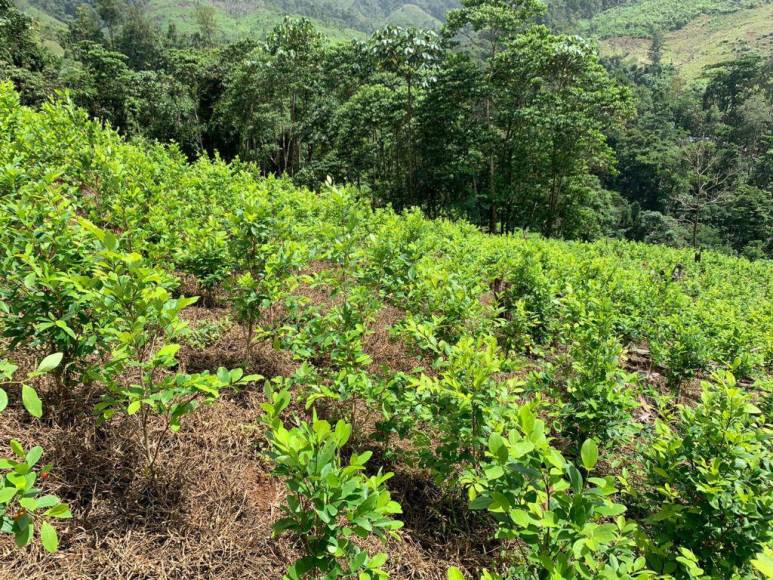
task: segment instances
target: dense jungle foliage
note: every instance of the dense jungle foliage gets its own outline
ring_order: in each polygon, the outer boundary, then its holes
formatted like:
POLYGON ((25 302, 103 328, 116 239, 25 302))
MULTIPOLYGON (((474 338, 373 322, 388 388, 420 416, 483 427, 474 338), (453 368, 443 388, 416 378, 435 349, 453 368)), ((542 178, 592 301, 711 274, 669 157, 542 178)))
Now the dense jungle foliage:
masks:
MULTIPOLYGON (((140 452, 134 456, 136 477, 165 482, 169 438, 195 436, 184 427, 198 408, 236 392, 264 390, 260 424, 244 425, 256 453, 272 462, 274 479, 283 483, 281 514, 272 515, 275 535, 294 539, 298 558, 286 563, 286 577, 408 577, 412 568, 394 562, 408 500, 390 489, 393 472, 409 467, 433 479, 441 497, 459 498, 453 535, 490 533, 484 569, 464 564, 434 570, 434 578, 770 578, 772 529, 771 423, 773 340, 773 268, 768 260, 751 261, 706 250, 697 263, 691 250, 609 239, 591 243, 552 240, 534 234, 491 236, 470 225, 372 205, 370 195, 352 187, 321 186, 316 192, 270 176, 256 163, 202 158, 190 163, 180 148, 126 139, 90 117, 69 98, 45 103, 37 110, 23 106, 11 83, 0 84, 0 328, 3 334, 1 420, 23 408, 33 417, 18 424, 28 433, 46 422, 66 422, 76 432, 125 430, 140 452), (215 330, 190 325, 182 315, 195 307, 180 286, 192 280, 204 309, 227 308, 239 329, 241 368, 210 368, 191 373, 180 367, 181 346, 207 344, 215 330), (388 365, 366 346, 385 307, 399 313, 387 330, 400 355, 388 365), (260 343, 288 354, 296 365, 287 375, 258 369, 253 350, 260 343), (314 301, 302 289, 328 289, 329 302, 314 301)), ((73 546, 67 539, 88 517, 88 510, 60 484, 62 498, 47 492, 58 466, 36 467, 45 450, 13 440, 9 457, 0 461, 0 530, 14 536, 19 547, 39 543, 58 557, 28 556, 49 577, 57 576, 73 546)), ((22 570, 29 547, 6 553, 12 570, 22 570)), ((526 42, 546 39, 539 29, 526 42)))
MULTIPOLYGON (((263 175, 288 175, 297 185, 318 189, 328 180, 355 185, 368 193, 375 205, 403 209, 417 206, 433 217, 462 218, 496 232, 536 231, 548 236, 586 240, 607 237, 694 247, 697 260, 703 247, 757 259, 773 255, 771 175, 771 55, 747 51, 706 71, 702 82, 685 86, 674 67, 661 63, 662 33, 651 27, 650 65, 631 65, 599 58, 593 43, 572 35, 554 33, 540 21, 560 28, 557 10, 572 14, 582 6, 552 4, 548 12, 537 0, 468 2, 448 13, 441 33, 396 27, 380 28, 367 39, 332 43, 307 20, 288 17, 263 39, 225 44, 213 11, 199 5, 197 31, 183 34, 173 26, 162 32, 140 5, 104 0, 78 6, 60 40, 65 54, 56 57, 38 45, 32 23, 7 0, 0 0, 0 74, 12 79, 25 104, 41 104, 57 89, 67 89, 78 105, 126 135, 177 143, 190 160, 202 155, 256 162, 263 175)), ((605 14, 617 8, 602 3, 597 8, 605 14)))

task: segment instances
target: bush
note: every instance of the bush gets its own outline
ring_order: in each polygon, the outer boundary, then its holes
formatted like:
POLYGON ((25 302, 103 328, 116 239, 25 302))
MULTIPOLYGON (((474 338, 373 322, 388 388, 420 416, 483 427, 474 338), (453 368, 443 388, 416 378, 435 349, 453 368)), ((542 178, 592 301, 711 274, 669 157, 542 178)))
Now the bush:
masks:
MULTIPOLYGON (((45 494, 39 485, 49 476, 52 466, 37 467, 44 451, 39 445, 26 451, 18 441, 13 440, 9 443, 14 456, 0 459, 0 532, 14 535, 16 546, 23 547, 32 542, 37 527, 43 547, 49 552, 57 552, 59 543, 58 534, 51 521, 55 519, 68 519, 72 517, 69 507, 55 495, 45 494)), ((35 390, 26 384, 28 380, 54 370, 62 360, 62 353, 55 353, 43 359, 34 372, 29 375, 25 381, 15 381, 13 377, 18 367, 0 358, 0 413, 4 410, 8 403, 6 388, 12 385, 20 388, 23 405, 32 416, 40 418, 43 413, 43 406, 35 390)))
POLYGON ((773 490, 770 485, 771 477, 770 433, 765 424, 765 418, 747 393, 737 386, 734 378, 729 372, 714 375, 714 382, 703 382, 700 403, 694 408, 680 405, 680 419, 673 427, 659 421, 655 439, 648 448, 646 469, 654 510, 649 520, 655 545, 649 559, 654 568, 666 573, 673 573, 677 567, 673 556, 675 547, 688 549, 697 556, 700 566, 714 577, 730 577, 734 574, 748 572, 750 561, 770 539, 773 516, 773 490))
POLYGON ((415 437, 421 452, 422 464, 430 468, 438 480, 447 480, 450 475, 461 467, 479 462, 482 457, 490 431, 496 426, 507 422, 510 404, 517 390, 511 382, 497 380, 495 375, 501 371, 505 362, 493 337, 473 338, 466 335, 453 346, 440 342, 441 354, 434 364, 439 374, 433 376, 425 374, 409 380, 416 391, 407 402, 405 412, 414 415, 425 423, 426 428, 415 437))
POLYGON ((356 544, 354 538, 366 538, 373 535, 385 542, 403 523, 391 517, 402 512, 400 505, 392 500, 384 484, 393 474, 380 472, 368 477, 363 472, 372 452, 352 454, 348 462, 344 462, 341 451, 351 436, 351 425, 339 420, 334 427, 326 421, 318 419, 315 412, 311 423, 303 422, 288 430, 279 417, 289 404, 291 395, 286 391, 276 391, 268 384, 266 392, 269 402, 264 404, 264 422, 269 428, 268 438, 271 448, 270 455, 275 464, 274 474, 285 480, 288 491, 287 502, 282 509, 284 516, 273 525, 275 535, 290 532, 302 541, 306 554, 289 567, 287 576, 294 580, 308 574, 323 575, 327 578, 358 575, 361 579, 387 577, 382 567, 388 557, 383 553, 371 555, 356 544))
POLYGON ((586 477, 551 446, 546 436, 544 422, 534 416, 527 405, 519 410, 517 425, 504 436, 496 432, 489 436, 486 457, 479 470, 468 472, 464 479, 468 486, 472 509, 489 511, 497 523, 496 538, 517 540, 528 548, 510 554, 512 563, 508 571, 508 578, 654 578, 654 574, 648 570, 643 557, 637 555, 636 535, 637 525, 623 517, 627 507, 612 500, 617 490, 614 476, 594 477, 590 475, 598 461, 598 447, 592 439, 584 443, 580 454, 586 477))
POLYGON ((578 450, 581 443, 588 438, 595 438, 609 445, 613 445, 630 436, 633 430, 631 410, 638 406, 630 385, 635 384, 638 378, 635 374, 627 373, 620 368, 620 360, 623 353, 622 347, 613 333, 611 310, 611 303, 603 302, 596 308, 585 311, 579 322, 572 328, 572 342, 567 355, 571 365, 564 389, 560 394, 563 402, 559 412, 565 433, 575 442, 578 450))

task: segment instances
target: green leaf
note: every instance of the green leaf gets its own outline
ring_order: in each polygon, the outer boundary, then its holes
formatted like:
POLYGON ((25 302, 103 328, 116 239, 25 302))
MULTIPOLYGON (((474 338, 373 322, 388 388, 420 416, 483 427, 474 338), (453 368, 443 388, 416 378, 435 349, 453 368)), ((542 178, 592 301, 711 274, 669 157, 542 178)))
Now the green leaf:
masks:
POLYGON ((41 526, 40 533, 41 542, 45 549, 50 553, 55 553, 58 549, 59 541, 57 533, 54 527, 49 523, 44 521, 41 526))
POLYGON ((600 515, 607 517, 615 517, 624 513, 625 513, 626 509, 625 505, 612 503, 610 504, 596 507, 595 511, 600 515))
POLYGON ((598 459, 598 447, 596 443, 593 439, 587 439, 583 444, 581 448, 581 457, 583 465, 589 472, 596 466, 598 459))
POLYGON ((29 450, 29 451, 26 455, 26 462, 30 468, 35 466, 41 457, 43 453, 43 448, 39 446, 36 446, 29 450))
POLYGON ((544 452, 544 456, 545 460, 553 466, 559 469, 563 469, 565 463, 564 459, 559 451, 553 448, 549 448, 544 452))
POLYGON ((24 516, 17 522, 18 528, 15 534, 15 542, 18 547, 24 547, 31 541, 34 534, 34 525, 29 516, 24 516))
POLYGON ((765 548, 763 552, 757 555, 757 557, 751 561, 751 564, 767 578, 773 578, 773 549, 765 548))
POLYGON ((351 559, 350 564, 350 570, 357 570, 365 565, 367 558, 367 552, 363 550, 358 553, 351 559))
POLYGON ((504 475, 504 469, 498 465, 493 466, 489 467, 484 470, 485 475, 488 480, 494 480, 499 478, 504 475))
POLYGON ((603 524, 594 528, 592 534, 593 540, 602 545, 609 544, 614 540, 616 536, 615 534, 616 528, 614 524, 603 524))
POLYGON ((487 509, 492 503, 492 498, 485 496, 479 496, 469 503, 469 510, 482 510, 487 509))
POLYGON ((37 509, 48 508, 54 506, 60 503, 58 497, 53 495, 46 495, 37 499, 37 509))
POLYGON ((454 566, 453 566, 448 569, 447 574, 447 580, 465 580, 464 576, 460 569, 454 566))
POLYGON ((19 505, 25 509, 29 511, 34 511, 38 508, 38 504, 36 499, 32 497, 24 497, 19 500, 19 505))
POLYGON ((27 411, 33 416, 37 418, 42 417, 43 411, 42 402, 33 388, 23 384, 22 389, 22 398, 23 404, 27 411))
POLYGON ((518 459, 531 452, 535 447, 531 441, 527 440, 522 440, 517 442, 511 447, 510 452, 510 456, 514 459, 518 459))
POLYGON ((525 510, 518 509, 514 509, 509 511, 509 515, 512 521, 519 526, 525 528, 529 526, 533 522, 525 510))
POLYGON ((17 491, 16 487, 5 487, 0 489, 0 504, 6 504, 16 495, 17 491))
POLYGON ((239 382, 243 375, 243 370, 240 368, 235 368, 237 369, 232 369, 229 374, 229 383, 235 383, 239 382))
POLYGON ((504 441, 502 437, 498 433, 494 432, 489 436, 488 444, 489 450, 493 457, 497 457, 499 450, 504 446, 504 441))
POLYGON ((375 569, 379 568, 385 564, 387 560, 387 553, 378 553, 372 557, 368 562, 367 567, 370 569, 375 569))
POLYGON ((141 401, 139 400, 135 400, 130 403, 127 408, 127 413, 128 415, 132 415, 139 411, 141 406, 141 401))
POLYGON ((216 376, 220 383, 226 385, 230 383, 231 374, 227 369, 223 367, 219 367, 217 371, 216 376))
POLYGON ((44 358, 38 366, 36 372, 39 373, 46 373, 58 367, 61 362, 63 357, 63 353, 59 352, 50 355, 44 358))
POLYGON ((68 519, 72 517, 72 513, 67 505, 63 503, 61 503, 46 511, 45 515, 49 517, 53 517, 59 519, 68 519))
POLYGON ((7 407, 8 403, 8 397, 6 392, 4 389, 0 388, 0 412, 1 412, 7 407))
POLYGON ((12 450, 17 456, 21 458, 25 458, 26 454, 23 447, 19 441, 12 439, 10 442, 10 446, 12 450))

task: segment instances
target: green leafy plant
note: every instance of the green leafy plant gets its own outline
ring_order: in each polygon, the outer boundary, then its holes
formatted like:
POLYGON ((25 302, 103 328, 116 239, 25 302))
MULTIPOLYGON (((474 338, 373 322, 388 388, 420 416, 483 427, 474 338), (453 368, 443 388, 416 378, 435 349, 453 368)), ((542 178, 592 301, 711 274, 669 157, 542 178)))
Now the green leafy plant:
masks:
POLYGON ((644 558, 638 555, 636 541, 637 525, 625 518, 626 507, 614 501, 617 488, 614 476, 600 477, 590 476, 598 462, 598 447, 594 440, 587 440, 582 446, 580 455, 586 476, 552 447, 546 436, 544 422, 536 418, 528 406, 523 406, 518 413, 517 425, 504 436, 494 431, 489 437, 486 458, 479 470, 470 470, 462 481, 468 486, 472 509, 488 511, 497 522, 497 538, 516 539, 528 549, 512 553, 513 561, 508 573, 509 577, 594 578, 655 578, 654 574, 647 569, 644 558))
POLYGON ((283 328, 282 344, 290 349, 296 359, 307 360, 320 368, 328 368, 334 373, 342 369, 360 368, 369 365, 372 359, 363 351, 363 339, 369 331, 367 324, 375 309, 375 301, 366 288, 358 286, 348 292, 345 300, 324 311, 320 308, 312 306, 297 312, 290 320, 293 326, 287 325, 283 328))
POLYGON ((510 258, 506 256, 497 256, 493 268, 502 272, 491 284, 493 295, 500 309, 503 322, 501 330, 508 347, 521 351, 529 351, 533 344, 540 344, 549 336, 548 328, 557 309, 552 284, 542 265, 542 256, 526 252, 516 258, 510 258))
POLYGON ((651 348, 653 360, 664 367, 668 384, 679 394, 684 381, 695 376, 696 372, 705 368, 707 363, 709 348, 707 338, 695 320, 691 320, 682 313, 659 321, 654 332, 654 339, 651 343, 651 348))
POLYGON ((0 206, 0 212, 4 217, 1 227, 0 245, 4 249, 0 262, 0 314, 0 331, 8 340, 10 350, 23 346, 38 354, 56 352, 61 353, 62 360, 53 373, 60 396, 65 396, 70 388, 79 383, 88 382, 94 378, 94 360, 107 349, 101 330, 101 321, 91 316, 95 297, 81 275, 89 269, 93 256, 88 234, 80 228, 72 226, 77 208, 63 193, 44 183, 22 187, 16 195, 4 197, 0 206), (56 206, 56 211, 46 210, 56 206))
POLYGON ((680 406, 678 420, 673 426, 659 421, 654 440, 647 450, 647 478, 652 492, 648 496, 654 508, 649 520, 655 546, 650 557, 653 567, 667 573, 673 573, 678 568, 673 556, 675 548, 686 548, 696 555, 698 564, 711 576, 727 577, 748 571, 750 562, 769 540, 773 518, 773 491, 770 485, 771 475, 770 434, 763 415, 753 403, 750 395, 737 385, 731 373, 714 374, 713 382, 703 382, 700 402, 696 407, 680 406))
MULTIPOLYGON (((35 446, 27 451, 17 440, 12 440, 9 445, 14 456, 0 459, 0 533, 14 534, 16 546, 23 547, 30 543, 37 527, 41 543, 46 550, 53 553, 58 550, 59 540, 56 528, 50 523, 55 519, 67 519, 72 517, 70 510, 57 496, 44 493, 42 488, 36 485, 48 478, 52 465, 37 467, 44 451, 41 446, 35 446)), ((12 384, 21 386, 23 406, 34 417, 41 417, 43 413, 42 403, 33 387, 25 383, 30 380, 55 369, 62 359, 62 353, 55 353, 43 359, 34 372, 29 374, 25 381, 13 381, 16 366, 5 360, 0 360, 0 384, 6 387, 12 384)), ((8 400, 6 391, 0 386, 0 413, 7 407, 8 400)))
POLYGON ((308 574, 330 578, 357 576, 361 578, 387 578, 382 568, 388 557, 383 553, 371 555, 355 543, 355 538, 366 538, 372 535, 384 541, 394 534, 403 524, 391 516, 401 513, 400 505, 392 500, 384 484, 393 474, 387 473, 366 476, 363 472, 372 453, 352 454, 347 463, 343 460, 341 451, 351 435, 351 426, 342 420, 333 425, 318 419, 315 412, 310 423, 302 422, 297 426, 287 429, 279 416, 291 402, 287 390, 276 390, 269 384, 266 391, 269 402, 264 404, 264 422, 269 428, 268 438, 271 448, 270 455, 275 464, 274 474, 285 480, 288 490, 287 503, 283 507, 284 517, 274 524, 274 534, 291 533, 302 541, 306 554, 290 566, 286 576, 292 579, 300 578, 308 574))
POLYGON ((214 292, 227 278, 231 273, 231 262, 224 234, 217 235, 203 235, 192 240, 176 259, 181 270, 194 275, 204 292, 205 302, 210 305, 214 304, 214 292))
MULTIPOLYGON (((571 332, 572 342, 567 354, 569 367, 564 387, 559 394, 563 402, 559 412, 564 431, 575 443, 577 447, 587 438, 595 438, 611 446, 631 436, 635 429, 630 413, 638 404, 632 390, 638 379, 636 373, 627 373, 620 367, 623 349, 613 332, 612 323, 611 304, 604 300, 598 308, 586 310, 583 304, 583 314, 578 322, 573 325, 571 332)), ((587 302, 593 304, 593 298, 587 302)))
MULTIPOLYGON (((303 255, 299 246, 290 241, 277 247, 269 245, 267 256, 262 262, 262 269, 255 273, 248 271, 237 278, 231 290, 232 298, 232 308, 236 318, 245 328, 245 355, 249 359, 256 332, 256 326, 260 316, 291 293, 295 285, 291 278, 292 272, 302 264, 303 255)), ((258 338, 270 336, 273 329, 258 333, 258 338)))
POLYGON ((38 468, 38 463, 43 453, 43 448, 36 446, 26 451, 18 441, 12 440, 10 446, 14 456, 0 459, 0 475, 2 483, 0 487, 0 532, 14 534, 16 546, 23 547, 31 542, 37 528, 41 543, 48 552, 57 552, 59 544, 58 534, 51 522, 57 519, 68 519, 72 517, 70 510, 57 496, 44 493, 37 484, 47 478, 51 468, 50 464, 38 468))
MULTIPOLYGON (((179 317, 180 310, 196 302, 195 298, 173 298, 163 284, 164 278, 159 272, 147 266, 139 254, 123 254, 105 246, 100 255, 101 259, 95 275, 101 284, 102 308, 105 316, 113 316, 114 347, 111 359, 105 367, 102 377, 106 390, 95 409, 103 421, 120 413, 137 418, 147 470, 153 475, 158 454, 169 431, 179 431, 181 418, 195 410, 200 404, 215 401, 223 388, 240 386, 258 380, 258 375, 244 376, 241 369, 230 370, 221 369, 215 374, 205 372, 192 375, 172 372, 177 365, 176 355, 181 345, 171 341, 181 337, 187 326, 179 317), (161 417, 163 427, 154 436, 151 421, 152 416, 161 417), (132 377, 128 383, 122 378, 127 375, 132 377)), ((104 239, 104 233, 92 226, 91 230, 101 243, 104 239)))
POLYGON ((18 367, 7 360, 0 359, 0 413, 6 408, 9 401, 6 389, 12 386, 19 388, 22 402, 26 410, 33 416, 37 418, 43 417, 43 406, 41 400, 35 388, 28 383, 30 380, 55 370, 60 364, 63 357, 62 353, 54 353, 44 358, 38 365, 35 371, 29 374, 24 381, 13 380, 18 367))
POLYGON ((438 345, 444 354, 434 362, 438 375, 422 374, 410 381, 416 392, 411 399, 415 409, 405 411, 416 413, 428 426, 428 435, 420 432, 416 438, 423 450, 422 456, 424 464, 432 468, 438 479, 445 479, 460 466, 470 463, 477 463, 482 457, 490 431, 508 421, 509 407, 518 391, 512 381, 498 381, 495 376, 503 367, 504 361, 493 337, 482 337, 477 339, 467 336, 452 346, 441 341, 438 345), (431 435, 437 435, 437 445, 431 444, 431 435))

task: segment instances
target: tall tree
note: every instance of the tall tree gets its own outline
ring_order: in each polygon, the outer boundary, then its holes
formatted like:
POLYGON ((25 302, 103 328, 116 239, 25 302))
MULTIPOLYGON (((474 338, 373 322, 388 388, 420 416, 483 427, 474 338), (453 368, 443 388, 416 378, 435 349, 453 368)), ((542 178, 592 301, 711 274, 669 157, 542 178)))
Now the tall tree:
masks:
POLYGON ((198 42, 201 46, 209 48, 215 46, 220 32, 216 18, 216 11, 214 7, 210 5, 206 5, 199 2, 195 6, 195 14, 198 27, 198 42))
POLYGON ((501 132, 495 123, 496 112, 502 105, 495 100, 493 87, 494 73, 494 63, 505 44, 515 38, 534 17, 544 12, 544 5, 538 0, 462 0, 461 8, 450 11, 447 15, 447 21, 444 31, 446 36, 463 40, 465 46, 482 58, 486 88, 484 100, 484 131, 490 138, 486 146, 488 162, 488 186, 487 198, 489 231, 496 232, 498 221, 497 208, 499 201, 497 186, 499 179, 496 161, 497 153, 501 146, 500 140, 501 132))
POLYGON ((689 226, 691 238, 691 244, 695 253, 695 260, 700 260, 700 249, 698 243, 699 230, 705 219, 709 210, 715 205, 728 198, 730 194, 729 186, 736 175, 733 167, 727 168, 720 152, 714 142, 707 138, 703 138, 688 143, 684 149, 684 158, 689 171, 690 182, 689 187, 679 194, 674 201, 683 219, 689 226))
POLYGON ((511 40, 495 59, 492 78, 496 99, 502 105, 495 118, 500 134, 499 164, 502 168, 499 203, 506 203, 511 216, 523 227, 534 223, 546 235, 559 234, 568 214, 585 205, 595 186, 589 175, 609 169, 613 162, 613 152, 606 142, 605 130, 611 129, 630 112, 630 94, 611 80, 590 43, 578 37, 552 34, 545 26, 537 26, 511 40))
POLYGON ((481 209, 478 204, 481 182, 486 176, 484 147, 489 140, 479 122, 484 94, 484 81, 481 70, 473 60, 464 54, 448 53, 429 84, 417 114, 418 147, 421 152, 421 163, 417 174, 418 202, 434 217, 447 213, 459 212, 478 223, 481 218, 481 209))
POLYGON ((162 60, 161 34, 156 24, 147 17, 146 0, 139 0, 138 2, 130 4, 123 14, 121 30, 115 37, 115 48, 126 56, 129 67, 135 70, 153 70, 159 68, 162 60))
POLYGON ((323 44, 322 36, 307 19, 288 17, 270 32, 264 45, 252 51, 245 60, 235 66, 226 81, 226 89, 217 109, 221 133, 237 142, 236 152, 246 158, 263 161, 264 171, 272 173, 294 175, 303 164, 310 162, 314 155, 314 143, 310 140, 313 130, 309 123, 312 117, 315 100, 320 94, 323 44))
POLYGON ((374 33, 369 41, 380 68, 404 79, 406 87, 406 97, 404 130, 406 137, 407 148, 406 195, 411 201, 415 197, 415 186, 416 158, 414 128, 414 105, 416 84, 423 82, 427 74, 437 66, 441 51, 437 34, 432 31, 421 31, 415 28, 405 28, 389 26, 374 33))
POLYGON ((108 38, 112 48, 115 44, 115 33, 120 24, 127 6, 120 0, 95 0, 94 7, 97 13, 101 19, 108 33, 108 38))
POLYGON ((19 11, 11 0, 0 0, 0 78, 8 78, 13 81, 24 102, 33 103, 43 101, 55 85, 50 77, 52 72, 51 59, 40 46, 37 41, 33 20, 19 11))

